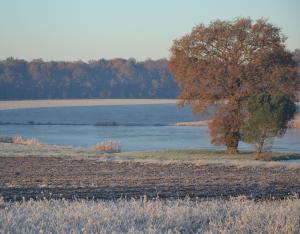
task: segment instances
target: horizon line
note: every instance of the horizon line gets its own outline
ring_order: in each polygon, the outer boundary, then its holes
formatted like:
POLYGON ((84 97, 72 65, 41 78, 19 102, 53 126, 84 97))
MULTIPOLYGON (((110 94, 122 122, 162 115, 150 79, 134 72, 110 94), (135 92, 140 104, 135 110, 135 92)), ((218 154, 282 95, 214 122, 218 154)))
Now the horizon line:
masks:
POLYGON ((122 57, 107 58, 101 57, 97 59, 87 59, 89 60, 81 59, 68 60, 52 59, 35 58, 31 59, 22 58, 11 56, 9 56, 5 58, 0 58, 0 62, 11 59, 16 60, 22 60, 28 62, 38 61, 39 60, 43 62, 76 62, 89 63, 94 61, 107 60, 105 61, 118 60, 134 61, 137 63, 149 61, 157 61, 164 60, 168 61, 168 58, 164 57, 155 59, 151 58, 143 59, 140 60, 133 57, 126 58, 122 57))

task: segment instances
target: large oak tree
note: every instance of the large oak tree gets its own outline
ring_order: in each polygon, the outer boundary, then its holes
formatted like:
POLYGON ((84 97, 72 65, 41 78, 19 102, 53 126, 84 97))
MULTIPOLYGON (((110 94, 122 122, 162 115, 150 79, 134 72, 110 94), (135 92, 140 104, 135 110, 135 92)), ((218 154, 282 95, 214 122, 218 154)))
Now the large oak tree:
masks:
POLYGON ((232 21, 225 21, 217 20, 206 26, 201 24, 193 28, 192 32, 175 41, 171 49, 171 56, 169 62, 169 67, 176 81, 181 88, 180 105, 191 104, 194 113, 203 113, 208 107, 215 106, 215 112, 213 120, 209 126, 213 145, 226 144, 228 153, 237 153, 238 144, 241 138, 240 129, 247 114, 247 101, 250 96, 264 92, 280 91, 292 100, 296 100, 296 94, 299 89, 299 79, 291 53, 285 47, 285 37, 281 34, 281 30, 264 19, 260 19, 254 22, 249 18, 240 18, 232 21))

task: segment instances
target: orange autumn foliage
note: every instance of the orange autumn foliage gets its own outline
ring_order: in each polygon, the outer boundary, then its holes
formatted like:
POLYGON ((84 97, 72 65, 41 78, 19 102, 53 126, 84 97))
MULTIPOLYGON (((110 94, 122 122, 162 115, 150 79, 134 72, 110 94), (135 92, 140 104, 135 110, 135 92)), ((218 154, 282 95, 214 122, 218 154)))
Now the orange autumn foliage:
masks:
POLYGON ((179 98, 181 106, 191 104, 194 113, 202 113, 209 107, 214 106, 216 111, 213 119, 209 126, 212 142, 217 145, 225 144, 229 153, 237 153, 238 144, 241 139, 240 129, 247 115, 246 105, 249 97, 264 92, 271 92, 280 91, 295 101, 300 82, 295 63, 292 58, 292 54, 285 48, 285 37, 281 36, 281 30, 262 18, 254 22, 249 18, 241 18, 233 21, 225 21, 217 20, 206 26, 201 24, 193 28, 192 32, 175 41, 171 49, 171 56, 169 62, 169 67, 181 91, 179 98))

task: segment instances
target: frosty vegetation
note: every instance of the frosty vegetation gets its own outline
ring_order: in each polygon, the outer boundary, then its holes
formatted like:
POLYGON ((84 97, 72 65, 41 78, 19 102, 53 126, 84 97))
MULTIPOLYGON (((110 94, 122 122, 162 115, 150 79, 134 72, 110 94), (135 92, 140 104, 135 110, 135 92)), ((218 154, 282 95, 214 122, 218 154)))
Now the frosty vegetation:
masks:
POLYGON ((98 143, 92 148, 96 151, 110 153, 116 153, 121 152, 121 147, 119 142, 114 141, 110 140, 111 141, 106 141, 98 143))
POLYGON ((252 200, 248 200, 242 197, 238 197, 230 200, 194 201, 186 200, 163 200, 145 201, 141 200, 95 201, 73 201, 59 200, 31 201, 16 203, 0 203, 0 233, 197 233, 300 233, 300 202, 299 198, 291 198, 283 200, 263 201, 256 202, 252 200))

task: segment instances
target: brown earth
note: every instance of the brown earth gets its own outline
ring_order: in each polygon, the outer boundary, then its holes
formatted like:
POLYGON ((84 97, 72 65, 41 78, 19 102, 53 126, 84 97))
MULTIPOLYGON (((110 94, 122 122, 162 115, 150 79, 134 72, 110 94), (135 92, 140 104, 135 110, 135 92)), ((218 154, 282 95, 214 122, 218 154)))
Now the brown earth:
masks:
POLYGON ((64 197, 68 199, 75 198, 114 199, 122 197, 140 197, 146 195, 150 198, 156 197, 167 198, 181 198, 186 196, 203 198, 236 196, 243 195, 258 198, 281 198, 293 193, 300 194, 300 167, 275 166, 265 167, 247 165, 241 166, 237 165, 212 163, 202 164, 190 162, 172 163, 139 162, 129 161, 100 161, 96 159, 84 159, 49 157, 0 157, 0 195, 6 200, 16 200, 47 197, 58 198, 64 197))

